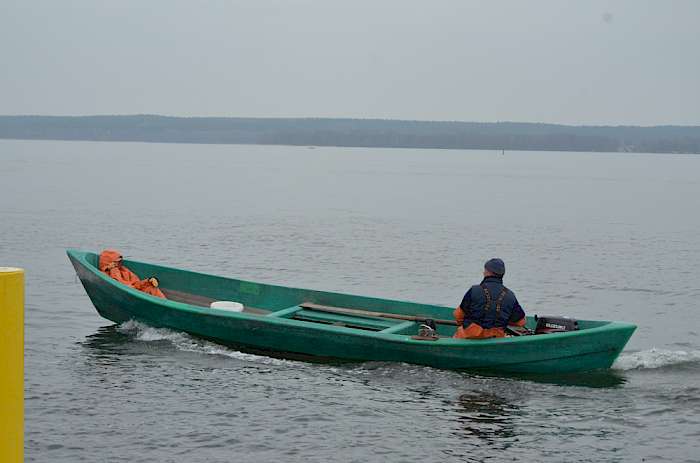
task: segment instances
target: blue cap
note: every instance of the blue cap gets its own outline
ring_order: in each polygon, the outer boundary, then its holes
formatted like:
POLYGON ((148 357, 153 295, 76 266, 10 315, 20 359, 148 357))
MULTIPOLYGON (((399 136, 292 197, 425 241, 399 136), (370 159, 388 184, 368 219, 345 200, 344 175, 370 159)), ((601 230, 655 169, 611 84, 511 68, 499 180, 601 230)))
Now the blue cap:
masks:
POLYGON ((505 265, 502 259, 498 258, 492 258, 485 263, 484 268, 489 271, 499 276, 503 276, 505 273, 505 265))

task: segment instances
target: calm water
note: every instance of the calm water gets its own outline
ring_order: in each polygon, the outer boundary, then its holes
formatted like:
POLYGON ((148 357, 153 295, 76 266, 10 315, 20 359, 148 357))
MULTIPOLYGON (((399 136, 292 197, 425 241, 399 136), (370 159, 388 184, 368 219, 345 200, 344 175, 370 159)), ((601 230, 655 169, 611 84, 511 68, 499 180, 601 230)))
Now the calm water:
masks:
POLYGON ((700 206, 700 156, 454 151, 62 142, 0 141, 0 265, 23 266, 27 271, 26 366, 26 461, 60 462, 391 461, 700 461, 700 206), (508 263, 507 282, 529 312, 633 321, 640 326, 611 373, 542 380, 490 377, 398 364, 319 365, 245 354, 178 333, 129 322, 119 326, 98 317, 65 256, 67 246, 95 250, 115 246, 131 257, 200 271, 295 286, 456 305, 468 286, 478 281, 483 260, 498 255, 508 263))

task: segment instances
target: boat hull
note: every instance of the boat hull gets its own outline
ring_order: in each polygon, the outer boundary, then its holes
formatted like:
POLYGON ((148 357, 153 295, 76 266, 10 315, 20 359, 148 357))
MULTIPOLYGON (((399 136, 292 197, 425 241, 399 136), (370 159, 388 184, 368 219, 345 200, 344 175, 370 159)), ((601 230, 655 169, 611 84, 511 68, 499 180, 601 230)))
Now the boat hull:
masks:
MULTIPOLYGON (((567 373, 609 368, 622 350, 636 327, 630 323, 583 321, 581 331, 543 335, 481 340, 465 340, 443 337, 436 341, 421 341, 410 338, 418 328, 410 322, 400 322, 389 328, 372 330, 290 318, 284 312, 301 313, 298 304, 309 301, 318 303, 375 310, 390 307, 393 313, 449 319, 451 308, 261 284, 133 262, 127 264, 138 273, 158 275, 164 288, 185 288, 190 292, 209 295, 222 300, 239 300, 248 305, 269 310, 269 313, 233 313, 149 296, 110 279, 95 267, 97 255, 91 253, 69 250, 68 255, 89 297, 100 315, 116 323, 134 319, 155 327, 165 327, 222 343, 261 350, 354 361, 377 361, 404 362, 448 369, 483 370, 518 373, 567 373)), ((441 334, 448 337, 455 327, 441 326, 441 334)))

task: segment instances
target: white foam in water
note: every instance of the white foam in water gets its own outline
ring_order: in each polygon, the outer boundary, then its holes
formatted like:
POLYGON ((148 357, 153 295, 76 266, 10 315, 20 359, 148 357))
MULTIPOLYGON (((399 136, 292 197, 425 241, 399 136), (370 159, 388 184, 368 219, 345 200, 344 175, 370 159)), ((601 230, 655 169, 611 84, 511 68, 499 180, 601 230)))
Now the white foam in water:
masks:
POLYGON ((293 365, 298 363, 294 361, 279 359, 240 352, 211 342, 194 338, 185 333, 175 331, 165 328, 155 328, 134 320, 130 320, 119 325, 116 330, 126 334, 134 334, 136 340, 145 342, 160 341, 168 341, 179 350, 188 352, 192 352, 210 355, 218 355, 245 361, 268 365, 293 365))
POLYGON ((640 369, 651 369, 685 363, 700 361, 700 351, 674 351, 652 348, 653 349, 638 352, 628 353, 622 353, 613 365, 613 369, 623 370, 640 369))

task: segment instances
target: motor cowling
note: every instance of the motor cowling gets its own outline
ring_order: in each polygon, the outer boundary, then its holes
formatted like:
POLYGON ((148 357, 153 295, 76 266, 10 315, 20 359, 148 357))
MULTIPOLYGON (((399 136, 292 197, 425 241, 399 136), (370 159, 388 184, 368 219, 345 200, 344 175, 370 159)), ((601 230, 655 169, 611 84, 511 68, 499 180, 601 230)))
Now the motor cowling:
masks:
POLYGON ((539 316, 535 315, 536 325, 535 330, 535 334, 545 334, 561 332, 574 331, 579 330, 578 321, 571 318, 559 316, 539 316))

